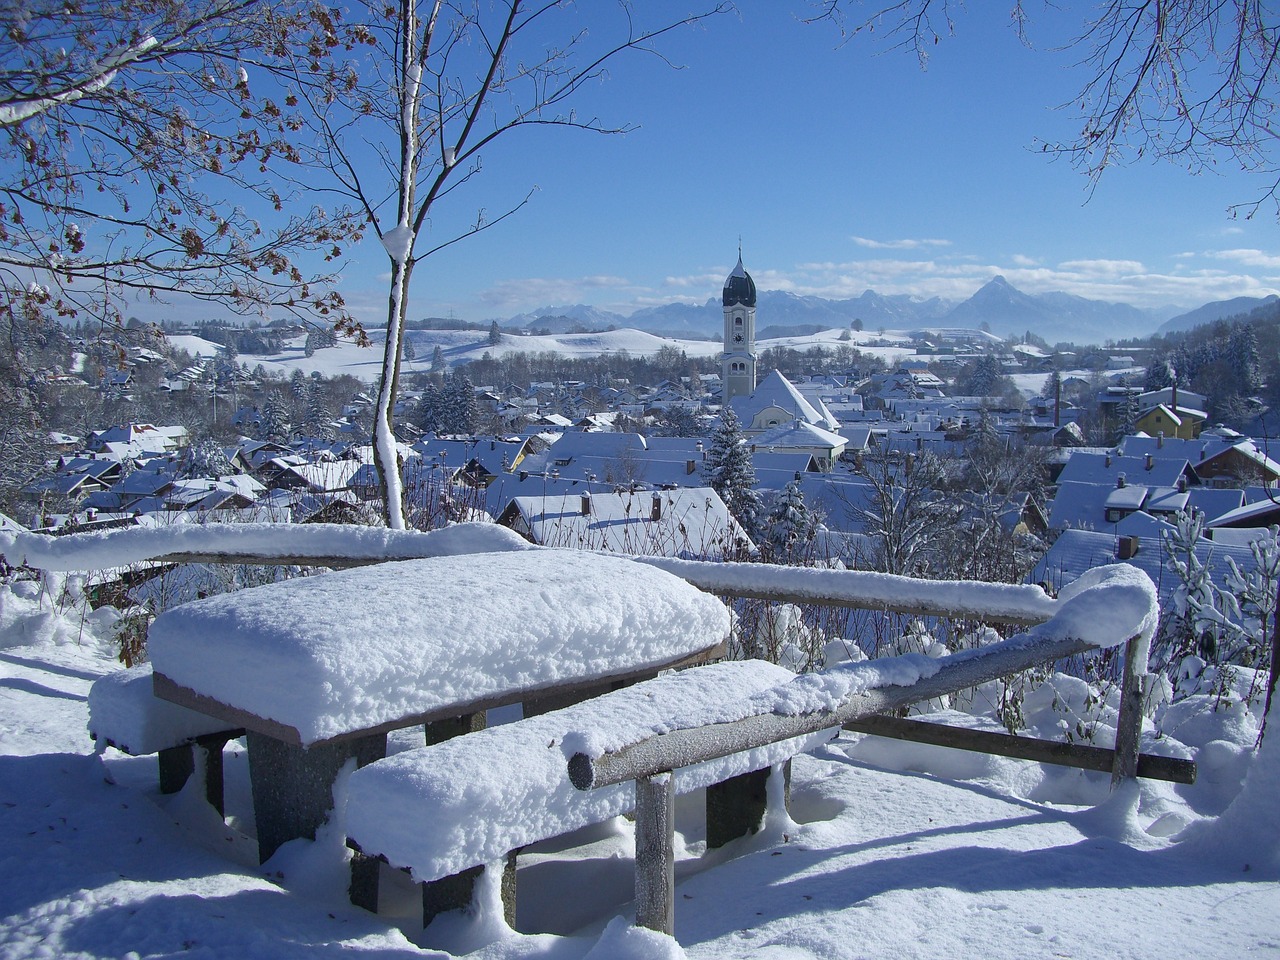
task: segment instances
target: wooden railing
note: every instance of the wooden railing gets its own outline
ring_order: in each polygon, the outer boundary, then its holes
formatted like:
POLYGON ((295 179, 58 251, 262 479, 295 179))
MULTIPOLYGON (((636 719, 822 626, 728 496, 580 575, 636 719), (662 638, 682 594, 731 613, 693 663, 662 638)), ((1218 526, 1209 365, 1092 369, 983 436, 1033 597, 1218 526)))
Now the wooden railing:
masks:
MULTIPOLYGON (((832 698, 840 672, 856 675, 860 670, 883 669, 883 661, 840 667, 826 674, 803 675, 767 697, 759 695, 743 706, 741 718, 707 725, 679 727, 616 750, 596 755, 574 754, 567 769, 574 786, 584 790, 635 780, 636 784, 636 923, 668 934, 674 930, 674 895, 673 770, 833 727, 869 728, 869 732, 886 732, 882 717, 908 705, 959 691, 1039 665, 1113 645, 1125 646, 1125 665, 1115 750, 1092 752, 1091 761, 1110 768, 1113 786, 1139 775, 1172 773, 1174 779, 1194 779, 1194 768, 1166 758, 1140 764, 1141 690, 1146 654, 1159 609, 1151 581, 1131 567, 1114 567, 1093 578, 1097 582, 1057 605, 1052 616, 1021 634, 985 648, 964 651, 923 664, 902 658, 904 670, 889 675, 919 671, 911 682, 845 683, 850 691, 833 706, 810 706, 832 698)), ((879 597, 887 609, 897 609, 892 594, 879 597)), ((954 729, 947 735, 954 741, 964 738, 954 729)), ((946 605, 945 590, 934 605, 946 605)))

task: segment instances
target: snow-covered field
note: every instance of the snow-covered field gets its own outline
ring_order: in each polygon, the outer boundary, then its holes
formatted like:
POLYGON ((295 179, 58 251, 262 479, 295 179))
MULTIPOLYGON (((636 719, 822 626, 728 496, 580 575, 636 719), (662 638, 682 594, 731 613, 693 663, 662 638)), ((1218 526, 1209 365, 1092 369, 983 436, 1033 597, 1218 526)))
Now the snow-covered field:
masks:
MULTIPOLYGON (((1270 740, 1239 798, 1257 728, 1256 712, 1194 698, 1164 710, 1165 752, 1197 756, 1201 779, 1190 788, 1143 782, 1138 795, 1108 795, 1105 778, 1070 770, 849 735, 796 762, 792 790, 794 823, 702 858, 695 811, 681 809, 675 943, 612 921, 630 910, 632 828, 622 819, 595 830, 585 848, 531 850, 521 857, 519 927, 539 934, 505 934, 473 954, 486 960, 534 957, 556 960, 650 958, 917 958, 1280 957, 1280 774, 1270 740)), ((26 580, 0 589, 0 957, 267 958, 350 956, 396 958, 452 956, 502 930, 457 916, 423 934, 412 927, 412 892, 404 891, 404 910, 379 918, 345 904, 340 871, 329 869, 341 840, 294 841, 262 868, 243 830, 253 828, 243 748, 228 754, 228 828, 199 798, 195 785, 170 798, 157 793, 154 758, 95 753, 86 733, 86 696, 92 680, 113 669, 109 609, 82 618, 74 577, 69 593, 26 580)), ((1027 698, 1027 718, 1044 729, 1062 721, 1053 704, 1078 696, 1077 682, 1064 677, 1027 698)), ((968 713, 954 713, 954 722, 979 722, 968 713)))
MULTIPOLYGON (((464 331, 410 330, 406 335, 413 345, 415 359, 404 361, 404 369, 410 372, 426 372, 431 369, 433 353, 437 345, 449 367, 480 359, 486 352, 497 358, 508 354, 553 352, 568 357, 584 358, 624 352, 632 356, 653 356, 664 347, 683 351, 690 357, 718 357, 724 348, 719 341, 674 339, 627 328, 598 333, 527 336, 504 334, 500 344, 491 345, 486 332, 464 331)), ((372 383, 379 376, 385 330, 375 329, 368 331, 372 345, 364 348, 343 340, 335 346, 317 350, 307 358, 301 336, 290 342, 280 354, 267 356, 243 355, 238 358, 254 367, 261 362, 266 369, 287 376, 296 368, 307 374, 318 370, 323 376, 350 375, 372 383)), ((909 348, 886 345, 905 338, 892 334, 880 335, 854 332, 848 345, 891 362, 909 354, 909 348)), ((758 341, 760 350, 778 346, 803 350, 816 344, 833 350, 840 342, 841 330, 832 330, 806 337, 792 337, 758 341)), ((176 336, 169 338, 173 345, 207 358, 216 354, 218 346, 193 336, 176 336)))

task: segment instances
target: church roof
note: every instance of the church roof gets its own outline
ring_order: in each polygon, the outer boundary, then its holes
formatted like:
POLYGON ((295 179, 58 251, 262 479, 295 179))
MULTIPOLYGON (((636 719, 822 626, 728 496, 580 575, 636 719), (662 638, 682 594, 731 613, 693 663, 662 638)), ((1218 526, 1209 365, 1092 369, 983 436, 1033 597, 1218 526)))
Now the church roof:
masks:
POLYGON ((827 429, 839 426, 829 413, 825 415, 811 404, 789 380, 775 369, 760 383, 749 397, 735 397, 729 402, 745 426, 749 425, 757 413, 773 406, 789 412, 797 419, 827 429))
POLYGON ((847 442, 844 437, 815 425, 797 419, 770 429, 751 440, 755 446, 769 448, 798 448, 821 447, 833 449, 845 447, 847 442))
POLYGON ((740 255, 736 266, 724 283, 722 302, 724 306, 739 304, 754 308, 757 300, 756 287, 751 277, 744 269, 740 255))

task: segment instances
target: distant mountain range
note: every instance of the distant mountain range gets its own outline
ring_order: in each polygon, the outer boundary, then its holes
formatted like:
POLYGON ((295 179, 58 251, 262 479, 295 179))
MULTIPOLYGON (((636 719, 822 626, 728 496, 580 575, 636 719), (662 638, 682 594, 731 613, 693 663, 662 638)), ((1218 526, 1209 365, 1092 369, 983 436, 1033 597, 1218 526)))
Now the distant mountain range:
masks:
POLYGON ((1162 334, 1188 331, 1198 326, 1229 317, 1248 314, 1257 308, 1280 301, 1280 297, 1273 295, 1263 298, 1241 297, 1223 301, 1212 302, 1191 311, 1172 318, 1160 325, 1156 332, 1162 334))
MULTIPOLYGON (((1280 298, 1240 298, 1208 304, 1191 311, 1139 308, 1126 304, 1092 300, 1061 292, 1030 295, 1015 288, 1003 276, 996 276, 969 298, 959 303, 936 298, 926 300, 904 295, 883 296, 869 289, 856 299, 833 300, 778 291, 762 291, 758 294, 757 325, 775 336, 785 335, 794 328, 819 329, 843 328, 860 319, 865 329, 911 330, 920 327, 988 328, 1001 337, 1031 332, 1054 342, 1101 343, 1107 340, 1179 331, 1251 310, 1280 298)), ((716 338, 724 321, 720 299, 714 296, 701 305, 677 303, 639 309, 629 317, 585 305, 550 307, 498 321, 501 326, 558 333, 628 327, 665 336, 716 338)))

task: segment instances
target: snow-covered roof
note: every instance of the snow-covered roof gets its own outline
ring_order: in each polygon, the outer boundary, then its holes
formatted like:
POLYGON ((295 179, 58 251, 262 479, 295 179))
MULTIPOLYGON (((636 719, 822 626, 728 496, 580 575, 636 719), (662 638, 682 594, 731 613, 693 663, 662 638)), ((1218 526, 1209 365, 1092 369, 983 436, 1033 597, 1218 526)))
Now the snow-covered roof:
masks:
MULTIPOLYGON (((1116 563, 1118 550, 1117 536, 1112 533, 1075 529, 1069 529, 1062 532, 1026 579, 1028 583, 1046 584, 1055 589, 1073 581, 1086 572, 1100 566, 1116 563)), ((1170 603, 1174 592, 1180 582, 1170 563, 1162 542, 1157 539, 1139 536, 1137 553, 1131 558, 1123 561, 1144 571, 1155 584, 1163 606, 1170 603)), ((1253 570, 1256 565, 1251 552, 1247 547, 1228 544, 1218 544, 1206 539, 1197 544, 1196 555, 1208 568, 1215 583, 1224 587, 1228 570, 1227 559, 1232 558, 1243 572, 1253 570)))
POLYGON ((659 491, 611 491, 553 496, 519 496, 512 500, 502 514, 502 521, 538 544, 635 555, 720 559, 753 548, 750 540, 719 497, 710 487, 686 487, 659 491), (654 516, 655 499, 658 505, 656 520, 654 516))
POLYGON ((1120 475, 1124 475, 1127 483, 1134 485, 1175 487, 1180 477, 1186 476, 1190 481, 1195 479, 1187 459, 1160 459, 1153 457, 1124 456, 1076 451, 1071 454, 1059 477, 1059 482, 1079 482, 1115 486, 1120 475))
POLYGON ((750 442, 758 448, 785 449, 796 449, 819 448, 831 450, 836 457, 844 450, 846 443, 845 438, 831 431, 798 419, 774 427, 752 438, 750 442))
POLYGON ((778 370, 774 370, 758 384, 752 395, 735 397, 730 400, 730 405, 745 428, 749 427, 758 414, 773 407, 780 409, 796 419, 831 430, 837 430, 840 424, 830 413, 816 407, 788 380, 778 370))

